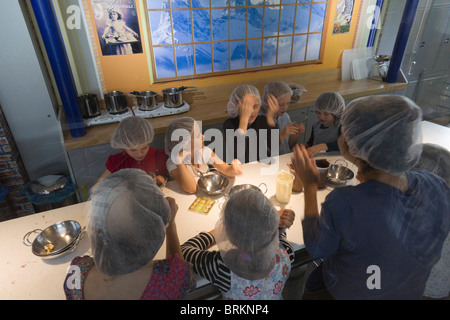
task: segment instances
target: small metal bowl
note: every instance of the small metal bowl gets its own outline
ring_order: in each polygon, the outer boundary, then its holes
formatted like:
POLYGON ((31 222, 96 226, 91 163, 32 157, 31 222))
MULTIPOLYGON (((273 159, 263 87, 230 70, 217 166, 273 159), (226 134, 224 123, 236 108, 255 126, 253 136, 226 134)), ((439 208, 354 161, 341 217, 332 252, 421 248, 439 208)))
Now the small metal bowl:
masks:
POLYGON ((66 220, 54 224, 44 230, 36 229, 29 232, 24 236, 23 241, 25 245, 32 247, 32 253, 37 256, 45 258, 55 257, 65 253, 73 251, 81 238, 81 235, 84 230, 77 221, 71 220, 66 220), (29 238, 32 233, 38 233, 38 236, 31 242, 29 238), (46 250, 48 245, 52 246, 51 250, 46 250))
POLYGON ((205 193, 209 195, 215 195, 222 194, 224 189, 228 187, 229 183, 229 179, 221 174, 215 172, 211 172, 202 175, 199 179, 197 183, 199 189, 205 193))
POLYGON ((265 183, 261 183, 258 187, 254 185, 250 184, 243 184, 234 186, 229 190, 228 195, 230 197, 234 194, 244 190, 247 189, 253 189, 259 191, 264 194, 266 193, 268 189, 266 184, 265 183), (264 193, 262 191, 260 188, 261 185, 264 185, 266 189, 264 193))
POLYGON ((327 174, 327 178, 332 182, 338 184, 344 184, 348 181, 352 179, 354 176, 354 174, 352 170, 344 166, 337 164, 333 164, 329 166, 327 174))

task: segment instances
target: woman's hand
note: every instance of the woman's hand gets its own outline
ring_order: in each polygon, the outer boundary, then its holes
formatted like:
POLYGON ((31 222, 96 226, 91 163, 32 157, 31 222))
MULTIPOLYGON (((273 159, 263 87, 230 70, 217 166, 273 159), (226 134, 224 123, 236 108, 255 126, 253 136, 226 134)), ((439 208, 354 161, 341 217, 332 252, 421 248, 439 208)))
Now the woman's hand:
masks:
POLYGON ((302 181, 305 187, 312 185, 318 185, 319 179, 319 172, 313 157, 310 157, 304 145, 296 145, 293 149, 293 154, 291 158, 293 167, 296 173, 302 181))
POLYGON ((293 210, 289 209, 282 209, 278 211, 279 217, 280 217, 279 228, 287 228, 291 227, 295 219, 295 213, 293 210))
POLYGON ((175 221, 175 217, 178 210, 178 206, 174 198, 170 197, 166 197, 167 202, 168 201, 171 213, 171 216, 169 221, 169 225, 172 225, 175 221))

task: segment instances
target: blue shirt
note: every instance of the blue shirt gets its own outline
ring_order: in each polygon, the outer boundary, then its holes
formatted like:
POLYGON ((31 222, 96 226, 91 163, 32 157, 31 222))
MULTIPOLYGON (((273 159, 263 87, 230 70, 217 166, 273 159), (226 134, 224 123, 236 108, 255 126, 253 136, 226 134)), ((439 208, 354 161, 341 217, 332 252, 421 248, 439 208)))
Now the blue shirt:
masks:
POLYGON ((442 178, 423 170, 414 170, 406 173, 409 181, 409 189, 405 192, 378 181, 368 181, 355 186, 347 186, 334 189, 327 197, 322 206, 320 217, 306 219, 302 221, 305 246, 311 255, 324 258, 322 275, 324 283, 335 299, 421 299, 424 291, 425 285, 433 264, 438 261, 443 243, 450 229, 449 187, 442 178), (380 289, 372 287, 376 280, 380 289))

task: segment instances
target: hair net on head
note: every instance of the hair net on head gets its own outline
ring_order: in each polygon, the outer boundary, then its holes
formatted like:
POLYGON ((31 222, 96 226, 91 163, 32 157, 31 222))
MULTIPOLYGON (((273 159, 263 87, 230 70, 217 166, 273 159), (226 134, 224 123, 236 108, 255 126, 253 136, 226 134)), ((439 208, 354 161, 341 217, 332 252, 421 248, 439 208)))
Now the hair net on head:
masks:
POLYGON ((424 143, 422 152, 419 161, 416 166, 418 168, 422 168, 441 177, 450 185, 450 151, 439 145, 435 144, 428 143, 424 143))
POLYGON ((379 95, 359 98, 352 101, 346 108, 341 119, 342 129, 350 154, 365 161, 374 168, 386 171, 395 175, 400 174, 416 165, 422 151, 420 122, 422 118, 422 111, 411 99, 398 95, 379 95))
POLYGON ((246 189, 231 196, 221 213, 221 217, 216 224, 214 235, 224 263, 235 273, 244 278, 250 280, 260 279, 266 276, 273 268, 275 264, 276 251, 279 245, 278 230, 279 216, 272 202, 259 191, 250 189, 246 189))
POLYGON ((151 124, 146 120, 142 118, 135 116, 131 116, 121 120, 121 121, 111 137, 110 143, 112 148, 117 149, 130 149, 140 145, 146 144, 150 144, 153 140, 154 136, 154 130, 151 124))
POLYGON ((87 229, 91 242, 91 246, 95 264, 99 271, 110 276, 117 276, 131 273, 148 264, 154 257, 159 250, 165 239, 165 230, 171 216, 170 206, 164 196, 151 177, 141 170, 137 169, 123 169, 102 180, 92 194, 91 205, 88 216, 89 220, 87 229))
MULTIPOLYGON (((196 123, 194 119, 190 117, 181 117, 172 121, 169 125, 166 132, 165 137, 165 150, 166 154, 170 156, 172 149, 177 145, 181 143, 184 145, 191 142, 191 135, 194 130, 196 123), (179 129, 179 131, 175 131, 179 129)), ((201 138, 201 133, 200 129, 198 126, 197 135, 195 138, 201 138)))
POLYGON ((331 113, 339 119, 341 117, 345 107, 345 101, 343 97, 337 92, 324 92, 316 99, 314 103, 314 107, 318 110, 322 110, 331 113))
POLYGON ((268 107, 268 98, 270 94, 274 96, 277 100, 287 95, 292 96, 293 92, 289 85, 286 83, 282 81, 272 81, 274 82, 270 82, 265 86, 262 101, 261 109, 265 112, 267 111, 268 107))
POLYGON ((247 85, 242 85, 235 88, 232 93, 228 102, 227 107, 227 111, 230 118, 236 118, 239 114, 239 108, 240 102, 242 102, 245 96, 245 95, 249 94, 257 98, 259 104, 261 104, 261 99, 260 94, 257 88, 252 85, 249 85, 245 84, 247 85))

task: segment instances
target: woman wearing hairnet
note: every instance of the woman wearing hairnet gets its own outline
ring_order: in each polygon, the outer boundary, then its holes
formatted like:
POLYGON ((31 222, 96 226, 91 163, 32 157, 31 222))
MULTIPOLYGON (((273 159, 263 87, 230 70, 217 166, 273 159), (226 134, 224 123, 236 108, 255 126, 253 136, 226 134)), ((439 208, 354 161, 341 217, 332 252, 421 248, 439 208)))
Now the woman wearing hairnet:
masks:
POLYGON ((316 154, 322 151, 339 151, 337 141, 341 133, 340 119, 345 107, 345 101, 341 95, 337 92, 324 92, 318 97, 314 103, 315 110, 318 121, 313 126, 310 138, 306 145, 309 154, 312 155, 316 154))
POLYGON ((315 258, 324 258, 322 264, 312 272, 305 286, 305 297, 331 297, 335 299, 422 299, 426 283, 433 265, 438 261, 444 240, 447 236, 450 228, 450 189, 444 180, 424 170, 412 170, 418 162, 422 150, 421 137, 421 109, 412 101, 406 97, 394 95, 380 95, 356 99, 347 106, 342 117, 342 134, 338 141, 340 150, 344 157, 358 167, 359 185, 336 188, 327 196, 319 214, 316 192, 319 175, 315 162, 308 154, 304 146, 295 147, 292 161, 296 172, 304 182, 305 214, 302 223, 305 245, 309 253, 315 258))
POLYGON ((274 120, 278 109, 273 100, 269 100, 266 115, 259 115, 261 104, 260 94, 257 88, 251 85, 241 85, 233 90, 227 105, 227 110, 229 117, 223 124, 225 135, 226 157, 228 163, 230 159, 237 159, 241 162, 246 163, 267 158, 274 154, 278 155, 279 146, 278 141, 279 134, 275 134, 276 124, 274 120), (277 137, 276 141, 272 141, 272 136, 277 137), (276 150, 271 150, 273 146, 276 150))
MULTIPOLYGON (((282 81, 274 81, 269 83, 265 87, 262 102, 262 114, 266 113, 269 106, 269 101, 276 105, 278 111, 274 119, 280 133, 279 140, 280 140, 279 153, 280 155, 291 152, 292 147, 298 142, 299 134, 306 132, 303 123, 297 124, 295 120, 292 123, 290 116, 286 111, 291 100, 292 90, 289 85, 282 81)), ((301 93, 307 90, 297 84, 298 90, 301 93)))
POLYGON ((277 300, 282 298, 282 291, 291 269, 291 264, 295 257, 292 246, 287 242, 285 229, 292 225, 296 214, 291 210, 283 209, 277 212, 271 201, 258 191, 250 189, 246 189, 231 196, 224 208, 214 230, 209 232, 203 232, 184 243, 181 247, 185 260, 193 264, 194 272, 207 279, 220 290, 224 299, 243 300, 277 300), (217 243, 219 251, 211 251, 207 249, 217 243))
POLYGON ((152 125, 145 119, 136 116, 132 116, 122 120, 119 124, 111 137, 110 144, 113 149, 123 150, 119 153, 109 156, 105 165, 106 170, 99 179, 99 181, 113 173, 125 168, 133 168, 140 169, 152 176, 157 184, 161 185, 165 182, 167 175, 166 164, 167 156, 163 149, 155 149, 149 146, 154 137, 154 131, 152 125))
MULTIPOLYGON (((441 252, 441 256, 438 262, 433 267, 427 281, 424 296, 425 298, 436 299, 445 299, 449 297, 450 291, 450 233, 446 238, 441 252)), ((450 151, 439 145, 428 143, 423 143, 423 150, 419 161, 416 167, 424 169, 443 178, 449 186, 450 184, 450 151)))
POLYGON ((166 300, 183 299, 193 285, 193 275, 190 265, 183 260, 175 223, 175 217, 178 206, 173 198, 165 197, 155 183, 144 171, 136 169, 123 169, 109 176, 101 181, 93 194, 88 216, 87 232, 89 236, 93 256, 76 257, 71 263, 70 271, 76 268, 78 272, 69 271, 63 286, 67 299, 85 300, 100 299, 112 300, 117 299, 166 300), (162 245, 166 238, 166 260, 153 260, 162 245))
POLYGON ((233 177, 242 173, 242 166, 240 162, 235 160, 229 165, 226 163, 208 147, 204 146, 203 135, 201 132, 200 127, 192 117, 181 117, 172 121, 168 126, 165 137, 165 150, 168 157, 166 164, 167 170, 171 176, 175 179, 184 191, 190 193, 195 193, 197 190, 197 182, 196 178, 201 174, 206 173, 209 169, 208 163, 228 177, 233 177))

